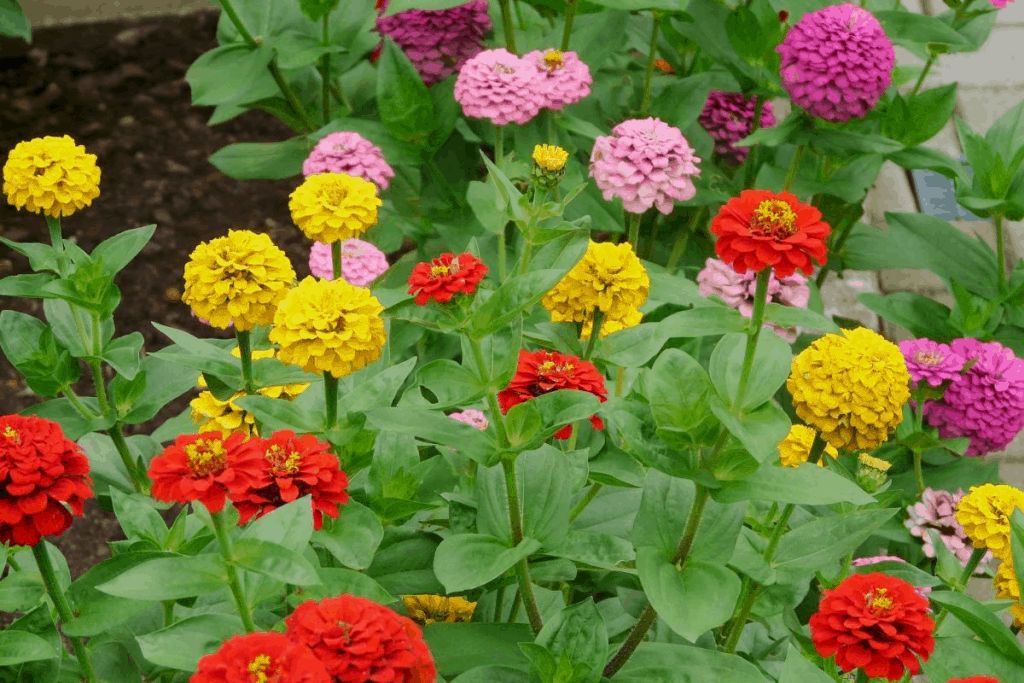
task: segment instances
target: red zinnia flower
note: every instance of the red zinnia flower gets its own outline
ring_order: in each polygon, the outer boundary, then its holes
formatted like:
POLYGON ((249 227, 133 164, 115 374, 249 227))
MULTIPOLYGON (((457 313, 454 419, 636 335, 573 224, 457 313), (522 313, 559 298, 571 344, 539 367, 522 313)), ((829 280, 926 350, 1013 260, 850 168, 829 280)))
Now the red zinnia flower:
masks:
MULTIPOLYGON (((563 389, 587 391, 598 397, 603 404, 607 399, 607 391, 604 378, 592 363, 572 356, 544 350, 532 353, 521 349, 515 375, 509 385, 497 395, 503 415, 507 413, 510 408, 540 395, 563 389)), ((571 435, 572 425, 567 425, 555 434, 555 438, 566 439, 571 435)), ((595 415, 590 418, 595 429, 604 429, 604 424, 601 418, 595 415)))
POLYGON ((836 663, 845 673, 861 666, 868 677, 881 677, 894 681, 903 676, 905 669, 916 675, 920 668, 919 656, 926 661, 936 645, 933 638, 934 622, 927 615, 929 601, 916 593, 913 586, 903 580, 880 573, 850 575, 834 590, 825 590, 819 609, 809 620, 812 640, 818 653, 823 657, 836 656, 836 663))
POLYGON ((713 220, 711 232, 719 237, 715 245, 716 254, 739 274, 749 270, 760 271, 771 265, 777 278, 789 277, 798 269, 809 275, 813 271, 812 258, 822 265, 826 262, 826 240, 831 228, 821 220, 821 212, 812 206, 801 204, 795 196, 787 192, 777 194, 767 190, 743 190, 739 197, 728 201, 713 220))
POLYGON ((84 515, 84 500, 93 497, 88 459, 79 446, 66 438, 58 423, 34 416, 7 415, 0 417, 0 543, 34 546, 45 536, 62 534, 72 524, 72 516, 84 515))
POLYGON ((237 432, 224 439, 220 432, 209 431, 198 434, 181 435, 158 456, 152 460, 148 474, 153 481, 151 493, 157 500, 185 503, 200 500, 212 514, 223 509, 227 492, 238 495, 248 488, 251 482, 259 479, 264 465, 262 454, 255 450, 244 434, 237 432))
POLYGON ((331 683, 331 678, 323 664, 308 647, 294 641, 284 634, 273 632, 258 632, 245 635, 236 635, 225 641, 216 652, 202 657, 199 661, 197 671, 188 679, 191 683, 331 683))
POLYGON ((285 620, 287 635, 313 650, 337 683, 434 683, 437 673, 431 654, 422 639, 422 632, 414 622, 379 604, 365 598, 345 594, 337 597, 303 603, 285 620))
POLYGON ((254 448, 263 458, 259 481, 255 481, 245 490, 230 496, 240 514, 239 524, 244 525, 254 516, 258 518, 308 493, 312 494, 314 529, 322 529, 323 513, 335 519, 339 516, 338 506, 349 501, 345 489, 348 484, 347 475, 340 470, 337 457, 329 452, 330 446, 311 435, 297 437, 294 431, 285 430, 276 432, 268 439, 255 440, 254 448))
POLYGON ((471 253, 465 253, 455 256, 451 253, 444 253, 429 263, 418 263, 414 268, 408 282, 408 294, 416 294, 416 304, 425 305, 431 298, 440 303, 448 303, 456 293, 472 294, 488 271, 487 266, 471 253))
POLYGON ((972 676, 964 678, 951 679, 946 683, 1001 683, 997 678, 989 676, 972 676))

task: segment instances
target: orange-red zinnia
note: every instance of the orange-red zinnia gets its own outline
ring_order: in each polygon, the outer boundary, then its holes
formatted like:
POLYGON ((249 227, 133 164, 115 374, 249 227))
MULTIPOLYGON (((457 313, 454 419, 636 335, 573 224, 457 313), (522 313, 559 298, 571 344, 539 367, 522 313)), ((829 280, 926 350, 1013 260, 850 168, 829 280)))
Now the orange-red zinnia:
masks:
POLYGON ((222 510, 229 491, 235 496, 247 489, 252 481, 259 479, 263 464, 262 455, 246 442, 247 436, 238 431, 225 438, 219 432, 211 431, 198 434, 181 435, 151 462, 148 474, 153 481, 151 494, 158 500, 186 503, 200 500, 212 514, 222 510))
POLYGON ((475 256, 469 253, 463 253, 457 256, 447 252, 427 263, 419 263, 414 267, 408 282, 408 293, 417 295, 415 300, 418 305, 426 305, 431 298, 440 303, 448 303, 457 293, 473 294, 477 286, 489 270, 487 266, 475 256))
POLYGON ((225 641, 216 652, 203 656, 199 661, 197 671, 189 678, 189 683, 331 683, 331 678, 324 666, 308 647, 295 642, 284 634, 273 632, 258 632, 245 635, 236 635, 225 641))

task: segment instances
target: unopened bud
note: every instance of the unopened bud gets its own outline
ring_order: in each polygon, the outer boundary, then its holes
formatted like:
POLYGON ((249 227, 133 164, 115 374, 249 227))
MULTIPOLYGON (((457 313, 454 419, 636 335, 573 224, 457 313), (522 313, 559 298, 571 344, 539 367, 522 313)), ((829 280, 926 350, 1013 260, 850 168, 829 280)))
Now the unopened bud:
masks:
POLYGON ((535 145, 532 157, 535 163, 533 171, 533 179, 538 188, 547 191, 554 189, 558 184, 564 174, 565 165, 569 156, 567 151, 557 146, 545 144, 535 145))
POLYGON ((887 479, 887 472, 891 466, 890 462, 865 454, 858 455, 859 465, 856 476, 857 483, 868 493, 873 493, 879 490, 885 483, 887 479))

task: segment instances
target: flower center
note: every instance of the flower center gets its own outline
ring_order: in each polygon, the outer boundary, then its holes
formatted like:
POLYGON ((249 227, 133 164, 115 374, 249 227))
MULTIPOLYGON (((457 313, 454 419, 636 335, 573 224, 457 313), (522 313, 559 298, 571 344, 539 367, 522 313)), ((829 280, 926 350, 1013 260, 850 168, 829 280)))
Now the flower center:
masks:
POLYGON ((886 596, 887 588, 877 588, 864 595, 866 606, 872 613, 877 614, 888 612, 894 606, 894 602, 892 598, 886 596))
MULTIPOLYGON (((268 676, 267 669, 272 666, 272 660, 268 655, 262 654, 256 657, 248 664, 249 680, 250 683, 267 683, 271 680, 268 676)), ((278 671, 272 671, 269 675, 275 675, 275 681, 278 671)))
POLYGON ((434 265, 431 269, 431 276, 435 278, 441 276, 445 276, 449 275, 449 266, 443 265, 434 265))
POLYGON ((345 187, 338 185, 334 185, 323 188, 322 197, 325 203, 334 206, 340 206, 344 201, 348 194, 347 190, 345 187))
POLYGON ((926 365, 935 366, 939 365, 944 360, 944 356, 940 352, 932 350, 920 350, 915 353, 914 360, 918 363, 926 365))
POLYGON ((563 52, 559 50, 549 50, 543 55, 541 67, 550 72, 560 69, 564 67, 563 52))
POLYGON ((287 474, 293 474, 299 470, 301 459, 301 454, 294 451, 285 451, 279 444, 272 444, 265 450, 265 458, 271 465, 272 470, 275 475, 279 476, 287 474))
POLYGON ((755 210, 750 222, 750 228, 752 233, 758 236, 772 237, 777 240, 785 239, 797 232, 796 222, 797 216, 790 205, 785 201, 773 199, 761 202, 755 210))
POLYGON ((191 469, 194 475, 201 477, 223 469, 226 458, 226 452, 221 441, 217 439, 198 439, 193 443, 186 445, 184 449, 191 469))
POLYGON ((501 63, 496 63, 493 67, 493 71, 497 74, 515 74, 515 69, 507 64, 501 63))
POLYGON ((20 445, 21 441, 19 433, 15 430, 9 425, 7 425, 2 433, 3 436, 14 441, 15 443, 20 445))
POLYGON ((439 259, 432 260, 432 267, 430 272, 432 278, 445 277, 458 274, 461 268, 461 264, 458 258, 454 258, 450 263, 445 263, 439 259))
POLYGON ((342 143, 337 144, 333 145, 332 150, 340 152, 346 152, 350 150, 346 145, 342 143))

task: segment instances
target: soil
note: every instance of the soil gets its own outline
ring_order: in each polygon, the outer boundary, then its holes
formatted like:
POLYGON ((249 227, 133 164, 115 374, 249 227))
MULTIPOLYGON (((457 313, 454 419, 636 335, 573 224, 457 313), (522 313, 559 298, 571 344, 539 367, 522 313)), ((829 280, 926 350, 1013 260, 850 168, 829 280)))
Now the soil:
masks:
MULTIPOLYGON (((102 171, 101 194, 90 207, 62 220, 64 236, 88 251, 118 231, 156 223, 155 237, 117 279, 123 298, 115 318, 118 336, 141 331, 151 352, 169 343, 151 326, 151 321, 186 330, 198 336, 227 336, 196 321, 180 300, 183 268, 195 244, 225 234, 230 227, 267 232, 289 255, 300 278, 308 273, 308 244, 291 222, 286 202, 297 181, 236 181, 222 174, 206 160, 214 152, 230 142, 275 142, 292 136, 294 132, 268 114, 253 111, 212 128, 206 123, 213 109, 192 107, 185 72, 195 59, 216 45, 217 10, 188 15, 37 29, 31 45, 4 38, 0 60, 0 159, 20 141, 42 136, 68 134, 97 157, 102 171)), ((90 500, 84 518, 76 519, 68 533, 50 540, 62 548, 74 578, 109 555, 106 542, 123 538, 115 518, 90 500)), ((47 230, 42 216, 18 210, 0 200, 0 235, 14 241, 47 241, 47 230)), ((15 413, 38 401, 0 354, 0 414, 15 413)), ((29 271, 27 259, 0 244, 0 277, 29 271)), ((185 395, 134 432, 149 433, 158 423, 183 411, 192 395, 185 395)), ((41 301, 4 299, 0 305, 42 317, 41 301)))

